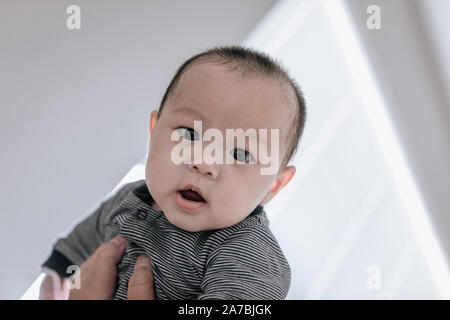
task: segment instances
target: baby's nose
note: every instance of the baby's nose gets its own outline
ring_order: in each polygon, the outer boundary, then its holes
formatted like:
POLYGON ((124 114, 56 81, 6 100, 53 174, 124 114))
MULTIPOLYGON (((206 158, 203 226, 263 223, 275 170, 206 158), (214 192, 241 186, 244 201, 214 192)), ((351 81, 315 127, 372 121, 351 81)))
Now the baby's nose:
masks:
POLYGON ((216 178, 218 174, 217 169, 214 164, 208 164, 203 162, 199 164, 193 163, 189 165, 192 170, 197 171, 203 174, 205 174, 212 178, 216 178))

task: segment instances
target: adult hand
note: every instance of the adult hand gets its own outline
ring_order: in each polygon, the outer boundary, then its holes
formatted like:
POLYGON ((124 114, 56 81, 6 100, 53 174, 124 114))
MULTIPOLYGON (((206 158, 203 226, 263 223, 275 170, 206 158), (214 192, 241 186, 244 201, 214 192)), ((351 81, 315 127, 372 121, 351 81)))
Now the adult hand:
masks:
MULTIPOLYGON (((74 288, 70 290, 69 299, 74 300, 108 300, 113 299, 116 287, 117 265, 125 252, 126 240, 119 235, 112 240, 102 245, 83 263, 78 271, 79 275, 75 275, 80 281, 80 289, 74 288)), ((128 299, 154 299, 153 282, 153 276, 150 259, 145 255, 141 255, 138 259, 132 276, 130 279, 128 289, 128 299)))
POLYGON ((143 254, 138 257, 136 262, 134 271, 129 281, 128 288, 128 300, 154 300, 154 279, 151 262, 150 258, 144 254, 143 254))

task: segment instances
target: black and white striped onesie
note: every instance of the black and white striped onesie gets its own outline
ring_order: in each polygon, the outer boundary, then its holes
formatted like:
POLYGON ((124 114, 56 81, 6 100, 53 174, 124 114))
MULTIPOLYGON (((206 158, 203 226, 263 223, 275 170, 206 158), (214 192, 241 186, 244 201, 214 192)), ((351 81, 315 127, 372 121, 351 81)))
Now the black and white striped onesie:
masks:
POLYGON ((119 233, 128 241, 125 254, 118 267, 116 299, 126 299, 128 282, 132 274, 137 257, 143 252, 151 258, 154 277, 155 298, 160 300, 191 299, 285 299, 290 286, 291 274, 289 265, 277 241, 269 228, 269 222, 262 206, 258 206, 250 215, 236 225, 221 229, 193 232, 186 231, 171 224, 162 212, 150 207, 153 201, 144 179, 124 185, 105 199, 63 238, 59 238, 53 246, 53 252, 43 265, 56 271, 62 276, 68 277, 66 270, 69 265, 80 265, 103 243, 110 240, 119 233))

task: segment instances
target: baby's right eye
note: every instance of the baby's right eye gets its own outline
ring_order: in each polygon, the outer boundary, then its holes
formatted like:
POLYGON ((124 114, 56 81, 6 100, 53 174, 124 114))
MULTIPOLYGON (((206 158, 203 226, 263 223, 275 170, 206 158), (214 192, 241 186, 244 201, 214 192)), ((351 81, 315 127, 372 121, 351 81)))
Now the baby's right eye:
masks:
POLYGON ((192 128, 186 127, 179 127, 178 130, 181 130, 181 134, 182 134, 184 138, 191 141, 198 140, 198 133, 194 130, 192 128))

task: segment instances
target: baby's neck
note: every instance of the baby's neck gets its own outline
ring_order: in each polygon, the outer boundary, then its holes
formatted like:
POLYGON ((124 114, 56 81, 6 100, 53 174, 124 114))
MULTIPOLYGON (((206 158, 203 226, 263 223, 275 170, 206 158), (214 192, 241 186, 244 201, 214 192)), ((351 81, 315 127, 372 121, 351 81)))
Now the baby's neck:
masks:
POLYGON ((157 202, 153 200, 153 201, 151 205, 152 208, 158 211, 161 211, 162 213, 162 208, 156 203, 157 202))

